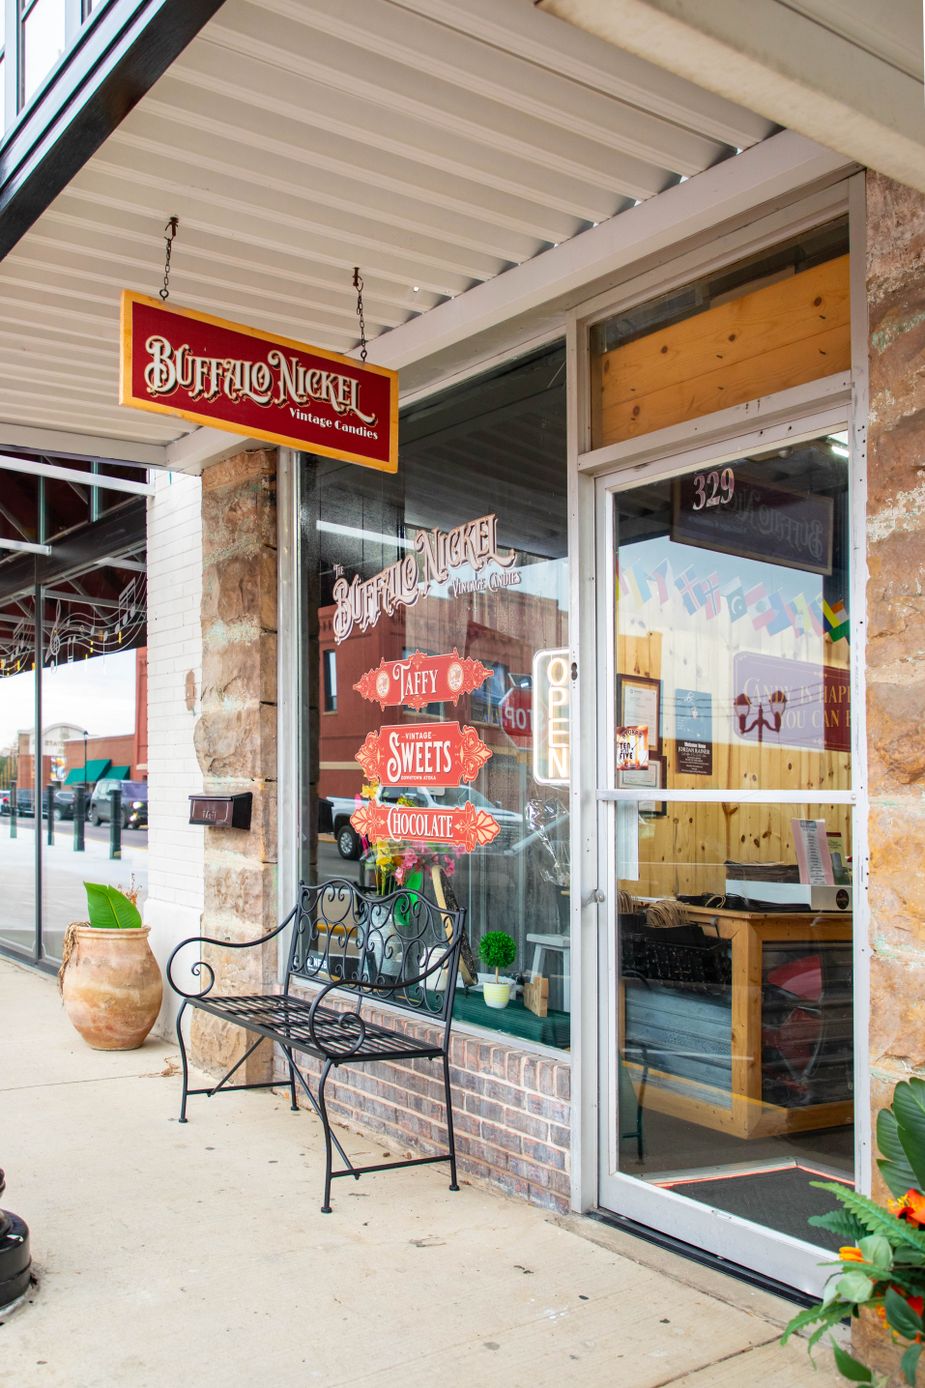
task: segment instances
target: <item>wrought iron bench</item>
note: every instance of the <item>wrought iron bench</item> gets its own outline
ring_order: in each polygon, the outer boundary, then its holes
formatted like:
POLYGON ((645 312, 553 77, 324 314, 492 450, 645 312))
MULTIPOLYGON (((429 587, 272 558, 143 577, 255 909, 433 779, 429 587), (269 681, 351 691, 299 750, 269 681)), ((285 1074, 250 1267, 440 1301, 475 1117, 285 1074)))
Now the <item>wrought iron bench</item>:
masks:
POLYGON ((296 1111, 297 1080, 323 1125, 326 1156, 323 1213, 331 1213, 331 1180, 394 1168, 449 1161, 452 1191, 458 1190, 448 1054, 453 1005, 466 911, 439 908, 418 892, 404 889, 385 896, 364 892, 347 880, 335 879, 317 885, 300 885, 298 903, 278 927, 257 940, 239 942, 192 936, 172 952, 166 971, 171 988, 183 999, 176 1024, 182 1064, 181 1123, 185 1123, 189 1096, 277 1086, 278 1080, 229 1086, 228 1081, 266 1038, 278 1044, 288 1063, 291 1106, 296 1111), (351 1163, 329 1123, 325 1091, 331 1071, 343 1066, 419 1059, 442 1060, 445 1094, 448 1152, 358 1168, 351 1163), (292 925, 284 986, 280 995, 214 995, 215 969, 200 953, 203 946, 236 950, 264 945, 292 925), (182 1027, 186 1007, 195 1007, 255 1034, 257 1038, 216 1085, 190 1090, 187 1056, 182 1027), (434 1041, 420 1039, 368 1017, 363 1004, 376 999, 395 1005, 407 1013, 440 1026, 434 1041), (195 978, 206 977, 205 988, 189 993, 173 977, 174 962, 181 951, 196 944, 201 949, 190 970, 195 978), (322 1062, 316 1094, 296 1063, 295 1052, 313 1056, 322 1062), (323 985, 311 996, 292 995, 293 980, 323 985), (337 1148, 345 1169, 332 1169, 332 1148, 337 1148))

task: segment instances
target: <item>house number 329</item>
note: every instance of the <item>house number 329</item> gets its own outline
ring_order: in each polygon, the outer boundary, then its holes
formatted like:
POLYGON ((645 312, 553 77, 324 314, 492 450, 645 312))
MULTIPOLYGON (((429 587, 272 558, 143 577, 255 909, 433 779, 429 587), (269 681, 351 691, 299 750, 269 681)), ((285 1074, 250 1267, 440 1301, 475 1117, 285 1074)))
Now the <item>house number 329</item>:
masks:
POLYGON ((695 493, 692 509, 696 511, 711 507, 729 504, 734 494, 735 480, 733 468, 727 467, 720 471, 714 470, 707 473, 696 474, 693 479, 695 493))

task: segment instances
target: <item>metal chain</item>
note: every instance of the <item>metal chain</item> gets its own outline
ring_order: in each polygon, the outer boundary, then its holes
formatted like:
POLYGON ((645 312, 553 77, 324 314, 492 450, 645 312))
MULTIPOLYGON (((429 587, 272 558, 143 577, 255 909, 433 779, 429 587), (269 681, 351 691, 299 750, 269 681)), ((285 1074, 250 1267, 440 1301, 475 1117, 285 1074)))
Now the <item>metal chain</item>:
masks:
POLYGON ((165 228, 164 234, 165 242, 165 260, 163 286, 159 291, 159 296, 165 303, 168 299, 170 293, 169 284, 171 265, 172 244, 178 232, 179 222, 178 216, 171 216, 165 228))
POLYGON ((358 266, 354 268, 353 285, 357 292, 357 304, 356 309, 360 331, 360 358, 362 362, 366 362, 368 354, 363 298, 364 282, 358 266))

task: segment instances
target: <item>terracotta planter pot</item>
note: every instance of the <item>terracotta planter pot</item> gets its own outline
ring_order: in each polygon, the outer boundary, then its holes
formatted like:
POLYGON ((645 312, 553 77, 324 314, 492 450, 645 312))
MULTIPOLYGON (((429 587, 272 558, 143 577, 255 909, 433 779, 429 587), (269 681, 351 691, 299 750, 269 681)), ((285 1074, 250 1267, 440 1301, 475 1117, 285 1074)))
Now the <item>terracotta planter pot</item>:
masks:
MULTIPOLYGON (((886 1388, 907 1388, 907 1381, 901 1371, 900 1362, 906 1345, 894 1344, 887 1329, 875 1314, 862 1307, 859 1319, 852 1321, 851 1342, 852 1353, 865 1364, 884 1376, 886 1388)), ((923 1381, 920 1373, 916 1382, 923 1381)))
POLYGON ((63 976, 62 995, 68 1018, 85 1041, 94 1049, 125 1050, 140 1047, 150 1031, 161 1007, 163 988, 160 970, 148 943, 149 928, 131 929, 101 929, 79 924, 74 931, 73 949, 63 976))

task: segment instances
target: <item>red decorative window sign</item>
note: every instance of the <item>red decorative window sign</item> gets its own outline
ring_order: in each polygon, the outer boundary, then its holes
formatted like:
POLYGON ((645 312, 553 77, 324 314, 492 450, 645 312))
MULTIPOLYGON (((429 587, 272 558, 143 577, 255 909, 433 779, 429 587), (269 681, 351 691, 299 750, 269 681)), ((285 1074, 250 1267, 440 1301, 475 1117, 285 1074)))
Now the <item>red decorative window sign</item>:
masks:
POLYGON ((120 404, 171 415, 234 433, 349 461, 387 472, 397 472, 398 377, 395 372, 208 315, 171 306, 127 290, 122 293, 122 349, 120 404))
POLYGON ((464 782, 472 782, 492 754, 473 727, 452 723, 430 723, 426 724, 387 726, 369 733, 355 757, 367 777, 388 786, 454 787, 464 782))
POLYGON ((489 814, 468 801, 463 808, 421 808, 398 805, 383 806, 375 802, 364 803, 351 816, 350 822, 359 834, 372 843, 388 839, 399 842, 451 843, 460 846, 466 854, 493 841, 500 832, 500 824, 489 814))
POLYGON ((411 656, 398 660, 382 660, 377 668, 366 672, 353 687, 364 699, 379 703, 382 709, 388 706, 403 706, 418 710, 433 702, 451 701, 457 703, 461 695, 479 689, 493 671, 474 658, 460 657, 455 647, 450 654, 428 656, 417 650, 411 656))

